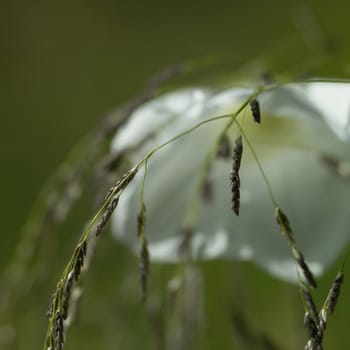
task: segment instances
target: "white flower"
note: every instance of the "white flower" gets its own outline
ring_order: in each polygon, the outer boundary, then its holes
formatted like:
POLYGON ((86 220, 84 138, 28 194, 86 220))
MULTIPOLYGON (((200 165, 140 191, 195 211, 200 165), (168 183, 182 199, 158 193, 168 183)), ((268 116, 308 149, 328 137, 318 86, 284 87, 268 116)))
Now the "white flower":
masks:
MULTIPOLYGON (((253 123, 249 107, 238 117, 243 129, 259 158, 278 204, 288 216, 299 248, 303 253, 312 271, 317 275, 321 274, 347 246, 350 236, 350 217, 349 212, 350 184, 332 171, 320 157, 324 155, 340 160, 350 161, 350 126, 349 119, 350 97, 350 84, 340 83, 311 82, 285 85, 263 93, 259 97, 262 119, 262 125, 253 123)), ((286 240, 281 235, 274 217, 274 209, 261 173, 245 141, 240 173, 241 181, 241 203, 240 216, 236 217, 230 208, 229 174, 232 160, 216 159, 209 177, 213 184, 214 196, 212 202, 201 202, 199 222, 192 240, 192 253, 198 259, 208 259, 221 258, 252 261, 275 276, 285 280, 296 281, 296 267, 286 240)), ((203 160, 227 121, 223 119, 206 124, 156 153, 150 160, 145 190, 146 214, 146 235, 148 240, 151 260, 162 262, 175 262, 179 260, 179 249, 184 221, 188 212, 188 205, 197 188, 199 172, 203 160)), ((120 151, 147 139, 142 147, 130 153, 130 160, 135 163, 142 159, 148 151, 201 121, 225 113, 233 113, 251 94, 254 89, 236 88, 221 90, 202 88, 189 88, 172 92, 148 102, 135 111, 126 125, 116 133, 112 147, 114 151, 120 151), (153 137, 146 139, 153 132, 153 137)), ((142 171, 124 192, 113 220, 113 234, 135 250, 138 245, 136 217, 139 211, 139 193, 142 171)), ((229 133, 231 140, 240 132, 234 124, 229 133)))

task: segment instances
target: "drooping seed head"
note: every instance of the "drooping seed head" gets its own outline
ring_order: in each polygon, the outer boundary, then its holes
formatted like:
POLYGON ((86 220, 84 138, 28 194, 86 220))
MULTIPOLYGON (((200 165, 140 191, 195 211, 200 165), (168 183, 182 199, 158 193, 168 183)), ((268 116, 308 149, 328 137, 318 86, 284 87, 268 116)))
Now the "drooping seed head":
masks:
POLYGON ((261 122, 260 104, 259 103, 257 99, 253 99, 252 101, 251 99, 250 105, 252 113, 253 119, 256 123, 260 124, 261 122))
POLYGON ((238 136, 235 141, 233 156, 233 161, 232 168, 230 174, 230 178, 231 200, 231 207, 237 216, 239 215, 240 203, 240 182, 239 171, 240 169, 243 150, 242 137, 238 136))

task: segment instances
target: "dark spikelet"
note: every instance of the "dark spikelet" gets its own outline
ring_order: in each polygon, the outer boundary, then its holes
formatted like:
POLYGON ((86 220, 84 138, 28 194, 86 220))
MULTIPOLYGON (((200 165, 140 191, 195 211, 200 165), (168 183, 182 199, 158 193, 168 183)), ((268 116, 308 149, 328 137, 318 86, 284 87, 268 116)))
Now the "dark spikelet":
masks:
POLYGON ((276 220, 279 225, 286 231, 291 234, 292 234, 291 226, 290 225, 289 221, 287 217, 280 208, 276 208, 276 220))
POLYGON ((76 247, 76 248, 74 256, 75 256, 75 258, 72 272, 74 281, 77 282, 79 279, 81 272, 81 270, 84 264, 84 260, 86 253, 87 248, 87 244, 85 240, 76 247))
POLYGON ((311 294, 309 290, 305 284, 303 283, 301 283, 301 287, 302 295, 304 300, 309 314, 312 319, 316 324, 319 322, 319 318, 317 309, 311 294))
POLYGON ((322 344, 317 343, 317 340, 315 338, 311 338, 307 343, 304 349, 305 350, 323 350, 322 344))
POLYGON ((143 220, 143 216, 142 214, 138 214, 137 219, 137 235, 140 239, 141 234, 144 224, 143 220))
POLYGON ((327 318, 333 314, 336 305, 340 294, 340 290, 344 279, 344 275, 342 271, 339 271, 333 283, 322 308, 317 318, 318 322, 315 322, 315 318, 311 316, 308 312, 305 314, 304 325, 309 329, 310 337, 305 347, 306 350, 323 350, 322 344, 324 333, 326 329, 327 323, 327 318))
POLYGON ((212 202, 214 195, 213 187, 213 183, 210 179, 206 179, 202 184, 201 189, 201 194, 204 201, 208 203, 212 202))
POLYGON ((304 319, 304 324, 307 329, 308 329, 310 337, 310 339, 313 339, 318 338, 318 327, 313 318, 311 317, 309 312, 305 312, 304 319))
POLYGON ((81 245, 82 256, 83 255, 85 258, 87 251, 87 242, 85 241, 83 241, 81 245))
POLYGON ((96 227, 95 234, 97 236, 99 236, 105 227, 111 216, 118 204, 121 193, 127 186, 132 180, 135 176, 137 172, 137 168, 133 168, 125 173, 119 181, 110 189, 105 198, 105 200, 110 200, 110 201, 105 210, 99 222, 96 227))
MULTIPOLYGON (((72 257, 65 269, 53 295, 47 314, 49 318, 49 326, 45 342, 46 349, 57 350, 63 349, 64 342, 65 326, 68 326, 63 321, 67 319, 71 309, 73 309, 72 313, 74 314, 74 305, 76 305, 76 300, 72 299, 74 287, 79 281, 82 270, 85 263, 88 247, 88 239, 93 232, 97 238, 105 227, 117 206, 121 194, 126 187, 135 176, 138 170, 134 168, 126 173, 110 190, 106 198, 107 203, 103 205, 103 211, 99 218, 99 220, 94 227, 94 231, 91 233, 89 228, 83 234, 75 249, 72 257)), ((148 272, 148 257, 147 244, 145 241, 142 252, 143 270, 148 272)), ((94 223, 95 218, 90 224, 94 223)))
POLYGON ((146 217, 145 212, 146 214, 146 208, 144 204, 143 203, 141 209, 137 217, 137 237, 141 239, 143 239, 145 230, 145 221, 146 217))
POLYGON ((110 189, 105 197, 105 201, 106 200, 114 193, 115 194, 117 194, 117 192, 122 190, 125 189, 128 184, 132 181, 135 176, 137 172, 137 170, 138 169, 134 168, 132 169, 131 169, 124 174, 121 179, 118 180, 110 189))
POLYGON ((294 235, 287 217, 280 208, 276 207, 275 214, 276 220, 281 229, 281 233, 286 237, 291 249, 293 256, 299 267, 308 285, 314 287, 312 288, 317 288, 317 283, 302 254, 297 247, 294 239, 294 235))
POLYGON ((190 255, 191 253, 191 243, 194 231, 194 229, 192 227, 188 226, 184 227, 183 227, 179 233, 181 236, 182 234, 182 238, 179 245, 178 250, 179 257, 186 257, 190 255))
POLYGON ((309 285, 310 285, 314 288, 317 288, 317 284, 312 272, 311 271, 308 266, 301 252, 299 250, 298 252, 298 257, 297 261, 299 266, 302 271, 305 278, 309 285))
POLYGON ((59 310, 57 310, 55 315, 54 326, 53 335, 53 339, 54 349, 60 350, 63 349, 64 337, 64 330, 63 319, 59 310))
POLYGON ((227 159, 230 157, 231 153, 231 143, 229 138, 226 133, 220 138, 217 152, 216 157, 219 158, 227 159))
POLYGON ((69 305, 70 303, 71 293, 73 285, 74 274, 71 271, 68 275, 65 286, 63 291, 62 300, 62 316, 64 320, 66 320, 68 316, 69 305))
POLYGON ((57 291, 57 287, 51 296, 49 306, 46 313, 46 316, 49 320, 52 317, 53 313, 54 306, 54 302, 56 298, 57 291))
POLYGON ((344 277, 343 271, 339 271, 333 283, 328 295, 325 303, 325 307, 330 316, 334 313, 334 310, 337 303, 340 293, 341 287, 343 283, 344 277))
POLYGON ((250 105, 252 113, 253 118, 256 123, 260 124, 261 122, 260 104, 259 103, 257 99, 253 99, 252 101, 251 99, 250 105))
POLYGON ((240 169, 243 150, 242 137, 238 136, 235 141, 233 156, 233 163, 232 168, 230 174, 230 179, 231 195, 232 193, 231 200, 231 207, 237 216, 239 215, 240 203, 240 182, 239 171, 240 169))
POLYGON ((142 242, 140 256, 140 273, 141 293, 141 299, 143 303, 146 301, 147 295, 147 285, 149 272, 150 268, 150 264, 148 246, 146 238, 144 238, 142 242))
POLYGON ((137 217, 137 235, 141 240, 144 238, 145 232, 146 212, 146 207, 144 203, 143 202, 140 212, 137 217))
POLYGON ((149 272, 149 268, 150 264, 149 257, 148 244, 145 235, 146 210, 145 205, 143 202, 139 214, 137 218, 137 226, 138 232, 137 232, 139 239, 141 247, 140 248, 140 257, 139 270, 139 274, 141 289, 141 302, 145 303, 147 296, 147 285, 149 272))
POLYGON ((116 209, 117 206, 119 201, 119 197, 114 197, 111 201, 107 207, 100 220, 96 227, 95 235, 98 236, 99 236, 105 227, 115 209, 116 209))

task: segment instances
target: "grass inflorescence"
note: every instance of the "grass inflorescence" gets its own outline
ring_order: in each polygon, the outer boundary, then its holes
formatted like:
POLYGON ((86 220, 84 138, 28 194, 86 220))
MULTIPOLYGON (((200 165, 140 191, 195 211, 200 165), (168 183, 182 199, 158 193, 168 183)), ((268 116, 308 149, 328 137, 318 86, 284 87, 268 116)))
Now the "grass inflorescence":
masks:
POLYGON ((260 105, 257 99, 253 99, 252 101, 251 99, 250 105, 252 113, 253 119, 256 123, 260 124, 261 122, 261 118, 260 105))
POLYGON ((146 212, 146 208, 144 200, 144 194, 145 184, 147 173, 147 168, 148 164, 146 160, 144 167, 144 174, 143 181, 141 186, 140 195, 140 212, 137 218, 138 225, 137 226, 138 232, 137 232, 140 244, 140 258, 139 269, 141 289, 141 299, 143 303, 146 301, 147 293, 147 285, 148 277, 150 270, 150 259, 147 240, 145 234, 146 212))
POLYGON ((275 214, 276 220, 281 229, 281 233, 285 236, 291 249, 291 251, 296 262, 302 273, 306 283, 311 287, 316 288, 317 284, 312 272, 311 271, 306 262, 303 255, 297 247, 295 242, 294 235, 287 217, 280 208, 276 207, 275 214))
MULTIPOLYGON (((242 126, 237 119, 246 108, 250 106, 254 122, 261 124, 261 118, 260 104, 257 99, 261 92, 275 87, 259 87, 251 93, 235 112, 206 119, 196 124, 148 152, 145 157, 122 176, 108 192, 104 199, 103 204, 87 225, 75 247, 73 253, 60 278, 54 291, 47 315, 49 319, 49 323, 44 346, 45 350, 59 350, 63 349, 70 316, 74 312, 72 307, 74 290, 80 283, 82 272, 87 270, 89 259, 89 252, 93 250, 94 245, 107 225, 112 215, 117 208, 121 195, 140 170, 144 168, 144 175, 140 192, 140 210, 137 219, 137 233, 139 240, 139 269, 142 301, 145 302, 147 294, 147 283, 150 270, 150 258, 147 239, 145 234, 146 220, 146 206, 144 193, 149 159, 160 150, 175 141, 192 133, 204 125, 227 118, 227 122, 210 148, 199 171, 196 189, 189 197, 188 206, 183 224, 185 234, 182 247, 189 256, 192 235, 198 225, 199 211, 202 199, 211 202, 213 191, 210 175, 217 158, 228 158, 231 152, 230 140, 228 136, 228 130, 236 124, 240 132, 234 142, 233 162, 230 174, 231 203, 234 213, 238 216, 240 212, 240 188, 241 184, 240 171, 243 152, 243 143, 251 151, 266 185, 275 213, 275 218, 282 234, 287 240, 293 257, 298 268, 298 275, 302 298, 305 308, 305 315, 304 322, 309 332, 309 340, 306 346, 308 350, 322 349, 322 341, 328 317, 333 314, 343 280, 343 272, 339 273, 332 286, 324 304, 319 312, 312 298, 311 289, 317 287, 316 281, 302 253, 298 248, 289 220, 286 215, 277 204, 271 186, 255 151, 242 126)), ((154 92, 154 87, 151 82, 151 89, 125 107, 125 118, 110 123, 103 132, 105 140, 112 135, 118 127, 127 120, 126 116, 130 115, 133 110, 152 96, 154 92)), ((111 169, 117 166, 124 154, 118 154, 107 161, 107 168, 111 169)))
MULTIPOLYGON (((142 92, 117 109, 112 111, 102 118, 102 124, 82 139, 72 150, 67 157, 50 178, 44 186, 29 215, 27 220, 20 233, 17 245, 13 254, 2 274, 0 281, 0 328, 12 329, 14 336, 16 332, 17 322, 15 315, 20 314, 19 309, 23 300, 23 296, 27 295, 40 286, 45 279, 42 275, 47 274, 48 259, 55 255, 49 253, 48 243, 52 241, 50 234, 57 225, 65 221, 72 208, 79 198, 98 160, 109 146, 111 139, 115 134, 116 130, 126 123, 134 110, 157 95, 161 89, 173 79, 193 69, 190 65, 180 64, 165 69, 149 80, 142 92)), ((16 340, 16 336, 4 340, 0 331, 0 347, 6 344, 6 349, 12 349, 16 340)), ((119 158, 108 165, 114 168, 119 158)))
POLYGON ((231 200, 231 207, 237 216, 239 215, 240 201, 240 178, 239 173, 243 151, 242 137, 238 136, 235 141, 235 144, 233 154, 233 161, 232 168, 230 174, 230 181, 231 195, 232 193, 231 200))
POLYGON ((327 296, 323 305, 318 314, 310 292, 303 285, 302 287, 305 310, 304 324, 309 331, 309 339, 306 344, 305 350, 322 350, 323 348, 322 342, 323 342, 324 333, 326 329, 327 321, 329 316, 333 315, 335 308, 337 304, 340 292, 341 287, 343 283, 344 277, 343 271, 341 269, 337 274, 334 280, 327 296))
POLYGON ((50 304, 48 313, 49 319, 49 325, 45 343, 44 349, 59 350, 63 348, 65 333, 65 325, 64 321, 68 318, 69 312, 70 300, 72 289, 79 281, 85 262, 87 250, 92 239, 97 239, 106 225, 111 215, 116 208, 121 194, 136 175, 137 171, 134 167, 124 175, 111 189, 103 205, 87 226, 75 248, 73 255, 66 267, 57 285, 50 304))
MULTIPOLYGON (((143 166, 145 169, 145 174, 140 196, 141 208, 139 216, 139 236, 141 241, 140 262, 140 271, 141 287, 143 295, 143 301, 145 298, 147 277, 149 270, 149 255, 147 247, 147 241, 144 234, 145 214, 146 213, 143 195, 147 170, 147 162, 153 155, 164 147, 180 138, 184 137, 203 125, 217 120, 226 119, 230 119, 222 133, 222 136, 233 123, 235 119, 251 100, 247 99, 243 104, 235 113, 210 118, 199 123, 181 133, 150 151, 137 165, 125 173, 123 177, 109 190, 105 198, 103 205, 89 223, 86 230, 83 233, 75 249, 72 257, 66 267, 57 286, 50 305, 49 316, 49 325, 44 349, 54 350, 63 348, 65 329, 63 314, 68 316, 69 310, 69 303, 66 302, 66 297, 74 284, 79 282, 80 273, 85 261, 82 247, 86 244, 84 251, 88 248, 90 234, 97 239, 107 224, 112 214, 116 208, 120 197, 122 193, 138 172, 143 166), (72 272, 75 277, 72 284, 70 278, 72 272), (71 287, 64 293, 66 286, 71 287)), ((214 159, 217 152, 217 143, 205 163, 205 174, 207 175, 212 160, 214 159)))

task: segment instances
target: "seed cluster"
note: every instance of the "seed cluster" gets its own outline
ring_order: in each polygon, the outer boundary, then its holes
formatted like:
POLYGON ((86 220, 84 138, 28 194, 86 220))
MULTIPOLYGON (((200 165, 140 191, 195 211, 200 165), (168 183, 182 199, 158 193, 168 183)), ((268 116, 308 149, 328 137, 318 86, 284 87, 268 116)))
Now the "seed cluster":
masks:
MULTIPOLYGON (((91 249, 88 238, 98 239, 118 204, 120 196, 123 191, 133 179, 141 166, 137 166, 129 171, 111 188, 106 197, 102 208, 91 222, 79 241, 69 262, 59 282, 53 295, 47 315, 50 320, 49 328, 45 346, 46 350, 59 350, 63 349, 65 334, 65 329, 71 318, 74 301, 73 295, 81 276, 82 269, 88 265, 91 249)), ((305 308, 304 323, 309 332, 309 339, 306 345, 305 350, 322 350, 322 342, 328 316, 332 315, 338 300, 343 279, 343 272, 339 272, 333 283, 323 306, 319 313, 309 290, 317 287, 316 281, 295 241, 293 232, 287 216, 275 204, 275 217, 282 234, 286 237, 295 261, 298 267, 298 277, 305 308)), ((137 229, 140 246, 139 276, 141 287, 142 301, 146 302, 148 276, 150 271, 150 258, 147 240, 145 236, 146 208, 143 199, 144 180, 141 191, 141 205, 140 212, 137 218, 137 229)), ((203 180, 200 188, 203 199, 207 201, 212 200, 213 192, 212 183, 208 176, 214 158, 229 158, 231 150, 230 141, 226 132, 235 120, 247 142, 247 145, 252 148, 239 123, 233 118, 230 125, 223 132, 208 157, 209 161, 205 163, 203 180)), ((238 135, 234 142, 232 167, 230 172, 231 208, 238 217, 240 210, 240 171, 243 149, 242 135, 238 135)), ((183 230, 184 236, 178 251, 185 255, 190 256, 193 227, 188 227, 183 230)), ((261 124, 260 106, 257 98, 246 101, 242 108, 246 107, 249 101, 253 119, 256 123, 261 124)), ((123 154, 116 154, 106 166, 110 170, 122 160, 123 154)), ((267 348, 273 348, 273 343, 261 335, 259 341, 267 348)), ((145 181, 148 158, 156 151, 152 151, 145 161, 145 181)), ((265 176, 264 172, 260 166, 261 173, 265 176)), ((258 165, 261 165, 255 155, 258 165)), ((273 204, 275 202, 271 194, 273 204)), ((265 178, 268 187, 268 182, 265 178)))
POLYGON ((256 123, 260 124, 261 122, 260 104, 259 103, 257 99, 253 99, 252 101, 251 99, 250 105, 252 113, 253 119, 256 123))
POLYGON ((141 293, 141 299, 143 303, 146 301, 147 295, 147 288, 148 278, 150 267, 150 260, 149 255, 148 246, 146 238, 145 237, 142 241, 140 253, 140 260, 139 271, 140 275, 141 293))
POLYGON ((141 209, 139 214, 137 218, 137 224, 138 236, 140 243, 140 255, 139 270, 139 274, 141 289, 141 299, 143 303, 146 301, 147 293, 147 287, 148 277, 150 270, 150 260, 147 240, 145 236, 146 209, 144 203, 142 203, 141 209))
POLYGON ((241 162, 243 150, 242 137, 238 136, 235 141, 233 156, 233 163, 230 175, 231 199, 231 207, 237 216, 239 215, 240 203, 240 178, 239 173, 241 162))
POLYGON ((64 322, 68 317, 70 302, 74 283, 78 282, 87 252, 87 244, 85 240, 76 247, 74 252, 72 264, 72 268, 65 279, 61 280, 58 284, 55 292, 52 297, 51 303, 47 312, 47 316, 49 319, 53 319, 53 325, 51 333, 47 341, 47 348, 60 350, 63 348, 64 340, 64 322))
MULTIPOLYGON (((78 284, 82 269, 85 263, 88 246, 88 239, 90 231, 88 230, 81 238, 74 251, 73 255, 58 284, 54 293, 47 313, 50 323, 45 345, 46 349, 55 350, 63 350, 65 327, 64 321, 68 318, 71 297, 74 286, 78 284)), ((95 226, 95 230, 93 235, 96 239, 105 227, 114 210, 116 209, 120 195, 125 188, 136 175, 137 169, 133 168, 124 175, 109 192, 106 198, 108 204, 101 215, 99 220, 95 226)))
POLYGON ((326 300, 325 304, 325 308, 328 314, 331 315, 334 313, 334 310, 338 300, 340 294, 340 290, 343 283, 344 277, 344 275, 342 271, 340 271, 333 282, 332 286, 326 300))
POLYGON ((336 306, 339 296, 344 277, 343 272, 339 271, 334 281, 333 282, 327 297, 322 308, 319 315, 311 315, 315 312, 311 310, 313 308, 312 304, 314 305, 312 300, 311 293, 307 298, 309 302, 304 298, 307 306, 307 310, 305 314, 304 323, 308 329, 310 334, 310 338, 305 346, 305 350, 323 350, 322 344, 324 333, 326 329, 327 317, 332 315, 336 306))
POLYGON ((275 214, 276 220, 280 227, 282 234, 286 237, 291 249, 293 256, 297 263, 308 285, 309 285, 315 288, 317 287, 317 283, 302 254, 298 248, 297 248, 293 233, 288 219, 286 215, 282 211, 280 208, 276 207, 275 214))

